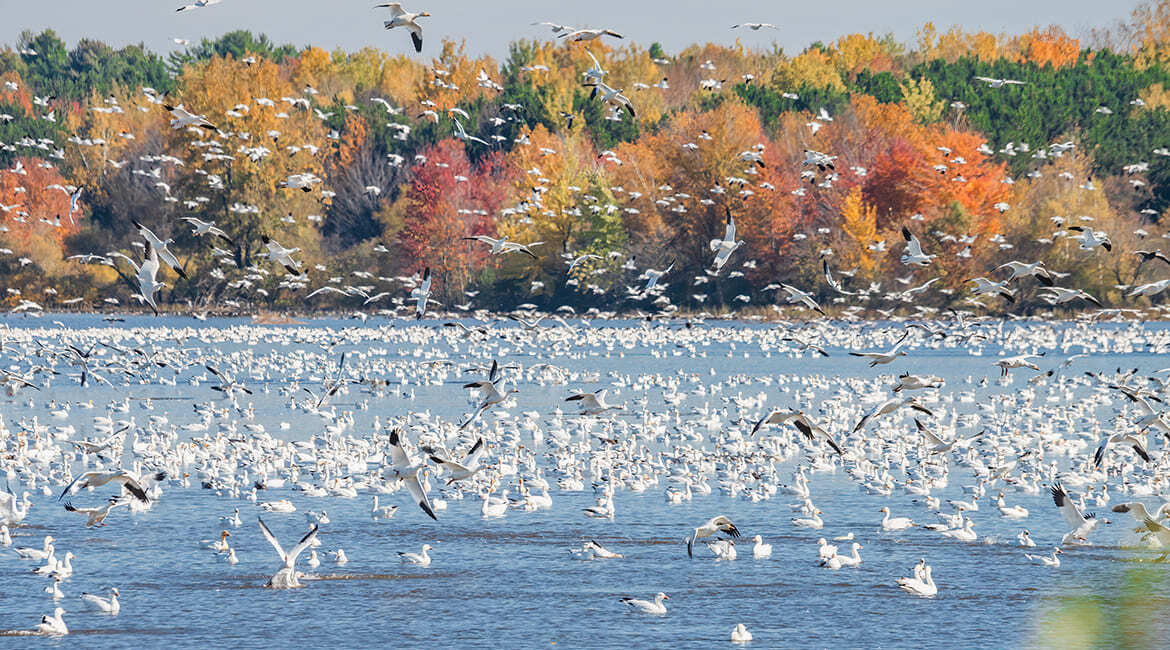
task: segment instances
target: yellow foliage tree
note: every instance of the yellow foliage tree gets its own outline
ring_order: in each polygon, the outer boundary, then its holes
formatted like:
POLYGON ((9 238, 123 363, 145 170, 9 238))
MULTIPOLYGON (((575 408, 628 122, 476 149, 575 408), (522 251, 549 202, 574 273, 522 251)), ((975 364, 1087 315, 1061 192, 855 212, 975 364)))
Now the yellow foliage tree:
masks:
POLYGON ((840 257, 842 265, 858 267, 860 276, 867 280, 872 280, 876 269, 876 261, 873 254, 867 249, 876 239, 877 230, 876 223, 876 209, 864 203, 861 186, 854 186, 846 196, 843 202, 841 216, 842 220, 841 229, 849 238, 840 245, 840 257))
POLYGON ((1170 3, 1166 0, 1158 0, 1142 3, 1132 12, 1130 22, 1127 26, 1128 36, 1136 56, 1136 63, 1143 67, 1170 64, 1170 10, 1170 3))
POLYGON ((938 99, 932 82, 928 79, 908 79, 899 85, 903 95, 903 104, 919 124, 929 124, 939 121, 946 107, 946 103, 938 99))
POLYGON ((832 52, 817 48, 810 48, 789 61, 780 63, 775 72, 777 81, 782 85, 786 85, 790 87, 804 85, 819 88, 828 88, 836 92, 845 92, 845 86, 838 69, 837 63, 832 52))
POLYGON ((854 75, 863 70, 868 70, 874 73, 885 72, 893 72, 896 67, 893 54, 891 50, 892 40, 875 38, 871 33, 866 35, 860 34, 852 34, 844 36, 835 41, 833 45, 839 54, 838 60, 844 73, 848 75, 854 75))
POLYGON ((238 261, 243 267, 251 263, 261 235, 267 235, 287 246, 301 247, 304 262, 310 264, 320 259, 320 236, 309 216, 322 214, 325 209, 318 184, 311 193, 277 188, 289 175, 309 173, 324 178, 324 157, 333 150, 323 123, 310 108, 285 100, 308 99, 275 63, 264 59, 250 65, 229 58, 214 57, 205 63, 186 67, 179 79, 178 99, 192 112, 206 115, 219 129, 215 134, 199 129, 167 130, 169 153, 185 162, 172 182, 186 195, 210 198, 198 205, 198 217, 215 220, 236 238, 238 261), (261 104, 255 98, 271 99, 276 106, 261 104), (293 220, 281 219, 292 213, 293 220))
POLYGON ((1145 108, 1152 109, 1170 109, 1170 90, 1165 89, 1162 83, 1155 83, 1141 91, 1139 98, 1145 103, 1145 108))
POLYGON ((952 62, 964 56, 972 56, 982 61, 991 62, 1000 58, 1003 54, 1000 37, 985 31, 967 33, 955 26, 940 34, 934 24, 928 21, 917 32, 917 52, 923 60, 943 59, 952 62))

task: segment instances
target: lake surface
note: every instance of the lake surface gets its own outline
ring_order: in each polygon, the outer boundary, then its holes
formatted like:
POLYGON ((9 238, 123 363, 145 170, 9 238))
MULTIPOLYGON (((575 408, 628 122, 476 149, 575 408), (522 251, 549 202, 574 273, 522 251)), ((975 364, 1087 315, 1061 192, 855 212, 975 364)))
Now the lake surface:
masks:
MULTIPOLYGON (((150 511, 113 510, 104 528, 87 529, 55 499, 63 486, 35 484, 32 514, 13 532, 14 546, 39 546, 45 533, 76 555, 74 575, 61 584, 70 636, 32 639, 0 636, 0 647, 268 647, 293 644, 356 647, 376 643, 438 647, 694 648, 728 644, 732 627, 742 622, 756 638, 750 647, 1115 646, 1128 620, 1150 634, 1136 644, 1160 646, 1170 633, 1170 568, 1137 543, 1132 516, 1108 511, 1165 465, 1160 436, 1149 436, 1152 465, 1111 447, 1112 472, 1094 475, 1088 465, 1099 438, 1138 416, 1119 393, 1096 385, 1082 373, 1137 368, 1143 377, 1169 365, 1170 331, 1164 325, 1004 323, 978 326, 989 338, 961 343, 914 331, 905 357, 872 369, 846 351, 890 348, 906 328, 900 323, 646 325, 638 322, 572 322, 575 333, 557 325, 532 333, 513 323, 495 323, 487 340, 469 340, 439 323, 314 320, 302 325, 255 326, 244 320, 129 317, 115 324, 90 315, 0 319, 6 341, 0 366, 22 374, 39 361, 34 350, 104 342, 126 351, 136 346, 170 363, 132 376, 106 371, 110 384, 83 386, 67 360, 55 362, 62 375, 37 378, 43 388, 0 397, 0 414, 11 433, 0 445, 0 465, 19 494, 30 474, 11 460, 17 432, 81 439, 97 437, 94 416, 132 421, 136 436, 169 433, 175 445, 205 436, 247 437, 261 430, 283 441, 384 437, 390 424, 409 426, 407 437, 441 426, 451 449, 467 450, 455 426, 475 408, 461 384, 478 378, 470 364, 514 364, 515 398, 467 428, 490 441, 489 457, 520 460, 520 475, 538 467, 551 484, 552 508, 484 520, 476 488, 430 479, 432 497, 445 496, 448 505, 433 522, 402 491, 381 496, 381 504, 401 506, 393 520, 372 522, 368 490, 354 498, 309 496, 291 487, 259 491, 259 501, 289 498, 297 513, 264 513, 251 501, 200 487, 200 465, 184 466, 189 488, 171 476, 150 511), (850 473, 859 463, 888 468, 896 483, 947 474, 947 486, 931 493, 942 499, 971 499, 962 488, 978 482, 958 453, 921 470, 913 416, 924 419, 947 439, 987 429, 969 455, 990 466, 1036 449, 1024 462, 1042 487, 1036 495, 996 480, 971 516, 980 540, 965 544, 924 529, 880 533, 881 506, 921 523, 937 521, 920 497, 896 487, 889 496, 868 493, 850 473), (613 521, 582 515, 597 500, 589 483, 606 477, 586 472, 583 491, 559 490, 554 466, 569 456, 598 458, 604 446, 595 435, 631 436, 637 431, 648 459, 639 467, 658 479, 643 492, 618 488, 613 521), (1026 527, 1046 555, 1068 530, 1046 489, 1059 476, 1074 496, 1107 477, 1111 502, 1087 506, 1112 521, 1091 535, 1092 547, 1066 547, 1060 568, 1037 567, 1025 558, 1015 536, 1026 527), (320 561, 300 590, 263 588, 281 563, 255 524, 259 513, 287 549, 306 531, 305 511, 324 511, 331 521, 320 528, 320 561), (720 472, 751 485, 762 468, 785 484, 814 461, 834 470, 810 472, 811 499, 824 514, 823 531, 793 527, 795 496, 780 493, 758 500, 720 490, 720 472), (934 417, 904 409, 852 434, 859 415, 886 396, 898 373, 942 376, 946 387, 917 392, 934 417), (792 428, 771 427, 750 438, 751 424, 770 410, 792 408, 814 415, 849 452, 843 462, 802 441, 792 428), (717 561, 701 543, 689 560, 684 540, 694 527, 722 513, 743 532, 736 561, 717 561), (817 539, 851 533, 863 544, 861 566, 833 571, 817 566, 817 539), (294 406, 333 373, 343 352, 351 384, 332 399, 328 417, 294 406), (663 497, 682 456, 694 459, 685 470, 714 489, 675 506, 663 497), (626 411, 578 420, 569 389, 608 389, 607 399, 626 411), (932 566, 939 596, 919 599, 895 585, 922 557, 932 566), (203 361, 229 372, 251 389, 235 409, 211 387, 203 361), (1001 380, 995 360, 1034 351, 1053 376, 1029 385, 1035 371, 1020 369, 1001 380), (118 587, 123 608, 117 617, 86 611, 77 595, 118 587), (618 598, 651 598, 658 590, 671 595, 664 617, 632 613, 618 598), (579 561, 570 551, 594 538, 624 559, 579 561), (240 561, 234 566, 203 546, 226 528, 240 561), (794 332, 825 344, 828 358, 798 352, 780 338, 794 332), (434 547, 429 568, 401 564, 397 552, 415 552, 426 542, 434 547), (993 503, 998 492, 1030 513, 1019 522, 1001 517, 993 503), (753 559, 749 539, 757 533, 775 548, 771 558, 753 559), (231 415, 204 420, 199 411, 213 402, 231 415), (338 567, 324 551, 344 548, 349 564, 338 567), (220 521, 237 507, 244 524, 237 529, 220 521)), ((28 630, 55 607, 32 563, 0 548, 0 629, 28 630)), ((37 471, 67 462, 79 474, 84 459, 60 439, 64 451, 37 471)), ((108 486, 72 496, 77 505, 97 505, 115 491, 108 486)), ((517 476, 501 476, 492 488, 517 494, 517 476)), ((128 355, 98 346, 102 364, 128 355)), ((1147 495, 1151 511, 1164 499, 1147 495)))

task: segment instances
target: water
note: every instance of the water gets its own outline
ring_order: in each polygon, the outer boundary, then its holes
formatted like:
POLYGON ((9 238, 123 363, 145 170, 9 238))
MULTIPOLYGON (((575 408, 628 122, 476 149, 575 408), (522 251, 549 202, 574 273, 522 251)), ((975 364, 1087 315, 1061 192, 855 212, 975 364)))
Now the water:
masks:
MULTIPOLYGON (((311 572, 305 588, 281 591, 262 588, 280 563, 256 526, 256 504, 170 483, 153 510, 132 515, 118 508, 105 528, 87 529, 51 497, 38 494, 26 524, 14 530, 15 546, 35 546, 52 533, 59 553, 74 551, 75 575, 62 584, 70 636, 36 640, 0 637, 0 647, 39 644, 79 648, 316 645, 351 647, 380 643, 457 647, 684 648, 727 644, 734 624, 743 623, 756 638, 751 647, 827 647, 1016 646, 1032 644, 1059 630, 1073 635, 1070 645, 1112 645, 1121 639, 1114 619, 1137 611, 1155 646, 1170 630, 1162 614, 1169 595, 1165 565, 1151 564, 1152 552, 1120 548, 1134 539, 1131 516, 1092 507, 1114 521, 1094 533, 1095 546, 1068 550, 1059 569, 1032 566, 1015 544, 1016 533, 1026 526, 1046 554, 1067 529, 1048 495, 1006 490, 1007 502, 1029 508, 1030 516, 1019 522, 1000 518, 990 493, 973 516, 981 541, 967 545, 924 530, 878 534, 882 505, 922 523, 934 521, 917 498, 897 490, 889 497, 867 494, 842 470, 811 474, 812 499, 824 513, 824 531, 792 527, 789 495, 757 502, 725 496, 712 478, 713 493, 676 506, 665 503, 662 482, 643 493, 617 492, 615 521, 589 519, 580 510, 595 503, 593 493, 552 490, 553 509, 482 519, 479 498, 452 499, 435 523, 410 503, 404 492, 382 496, 382 504, 402 506, 390 521, 371 522, 368 496, 312 498, 292 489, 261 491, 260 500, 291 499, 299 511, 291 514, 261 513, 287 549, 306 531, 304 512, 327 510, 332 522, 321 527, 321 568, 311 572), (717 514, 727 514, 745 535, 737 562, 716 562, 700 544, 689 561, 683 540, 692 527, 717 514), (863 545, 861 567, 831 571, 818 567, 816 540, 852 531, 863 545), (940 596, 924 600, 905 594, 894 585, 923 556, 932 565, 940 596), (240 563, 232 567, 199 542, 216 538, 237 506, 245 525, 229 529, 240 563), (85 611, 77 595, 118 586, 123 610, 115 617, 85 611), (659 590, 671 595, 667 616, 630 613, 619 597, 651 598, 659 590), (619 560, 574 561, 567 550, 592 537, 626 558, 619 560), (424 542, 435 547, 429 569, 400 564, 397 552, 416 552, 424 542), (772 558, 755 560, 746 540, 758 532, 775 547, 772 558), (323 551, 344 548, 350 563, 339 568, 323 551)), ((126 398, 137 425, 163 413, 182 440, 193 436, 180 427, 200 420, 191 405, 219 398, 206 384, 191 386, 200 358, 235 354, 233 372, 253 390, 254 421, 276 437, 304 441, 325 431, 322 418, 291 408, 281 389, 293 382, 316 389, 343 351, 361 373, 391 380, 382 397, 354 388, 335 400, 339 409, 354 412, 353 436, 367 435, 373 422, 421 411, 454 422, 470 411, 461 383, 466 373, 435 370, 431 386, 395 374, 432 356, 483 364, 490 355, 529 366, 540 361, 599 376, 591 388, 611 385, 609 401, 630 404, 642 396, 651 412, 667 412, 663 390, 648 377, 678 378, 680 391, 723 382, 715 392, 688 395, 678 407, 683 423, 705 406, 724 415, 705 440, 688 443, 714 451, 710 437, 731 429, 749 430, 723 398, 767 394, 766 409, 832 403, 841 416, 829 429, 843 437, 862 407, 848 407, 848 378, 867 380, 904 371, 942 375, 948 384, 931 403, 947 420, 999 399, 1022 400, 1029 371, 1014 371, 1010 383, 977 384, 984 375, 996 380, 998 353, 1019 354, 1050 340, 1045 370, 1079 349, 1063 339, 1102 351, 1062 371, 1069 378, 1122 366, 1152 372, 1166 364, 1164 326, 1010 325, 996 342, 970 349, 942 343, 875 370, 830 344, 830 358, 796 357, 776 350, 772 326, 726 325, 691 353, 686 333, 642 336, 643 344, 527 342, 521 330, 505 325, 510 341, 484 344, 443 337, 420 344, 408 340, 408 324, 360 324, 319 320, 302 326, 251 327, 247 322, 133 318, 112 325, 84 316, 57 316, 70 330, 60 330, 49 318, 4 320, 14 332, 32 331, 45 345, 101 339, 127 348, 136 340, 194 364, 177 373, 161 368, 149 382, 81 389, 76 379, 57 376, 49 389, 0 400, 0 412, 13 432, 26 417, 51 426, 73 424, 77 438, 94 436, 92 417, 126 398), (47 403, 92 401, 95 409, 74 408, 66 421, 51 418, 47 403), (962 391, 974 394, 974 402, 945 399, 962 391), (819 387, 798 384, 798 377, 816 377, 819 387), (326 352, 318 342, 347 339, 326 352), (229 332, 248 343, 221 340, 229 332)), ((0 549, 0 629, 29 629, 54 607, 28 562, 0 549)), ((1093 392, 1084 385, 1053 382, 1032 388, 1043 419, 1009 407, 983 423, 1003 432, 1057 421, 1071 439, 1087 431, 1085 418, 1061 421, 1060 408, 1093 392)), ((534 410, 545 423, 568 393, 567 385, 524 380, 517 404, 495 417, 519 418, 534 410)), ((890 337, 882 325, 837 327, 830 336, 882 348, 890 337)), ((960 486, 974 483, 968 470, 953 465, 948 487, 934 496, 965 499, 960 486)), ((610 343, 644 327, 634 323, 594 323, 611 329, 610 343)), ((799 452, 776 466, 784 483, 808 454, 799 452)), ((99 503, 109 488, 74 495, 78 504, 99 503)), ((1107 429, 1113 413, 1106 402, 1095 410, 1107 429)), ((1 365, 23 371, 28 365, 7 355, 1 365)), ((912 436, 910 417, 897 416, 900 430, 912 436)), ((1113 504, 1128 500, 1112 481, 1113 504)), ((1094 448, 1074 453, 1078 463, 1094 448)))

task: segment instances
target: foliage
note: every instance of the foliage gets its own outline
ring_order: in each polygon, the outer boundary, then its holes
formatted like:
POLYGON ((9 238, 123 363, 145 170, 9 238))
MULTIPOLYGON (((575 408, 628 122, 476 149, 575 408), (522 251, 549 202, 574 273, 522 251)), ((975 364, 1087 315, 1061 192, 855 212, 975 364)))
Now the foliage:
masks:
MULTIPOLYGON (((1170 209, 1170 1, 1142 4, 1103 48, 1051 26, 1012 36, 924 25, 910 49, 888 35, 846 34, 795 53, 749 51, 741 45, 695 44, 673 54, 623 41, 517 41, 503 62, 471 53, 464 42, 444 41, 433 61, 366 48, 355 52, 274 44, 264 35, 235 31, 163 58, 137 45, 116 49, 86 38, 70 47, 50 30, 24 33, 0 57, 0 250, 0 277, 30 299, 56 285, 91 300, 126 297, 126 265, 82 264, 70 256, 116 252, 140 260, 132 219, 170 242, 191 280, 164 270, 163 303, 302 306, 306 291, 329 286, 311 305, 350 308, 384 288, 402 302, 412 283, 395 281, 432 268, 435 300, 469 306, 468 294, 483 291, 482 304, 652 309, 667 299, 640 295, 641 272, 675 265, 659 284, 674 304, 699 310, 778 300, 765 286, 787 281, 827 300, 837 296, 823 282, 822 258, 854 289, 875 288, 859 304, 887 308, 905 304, 893 291, 938 276, 937 284, 914 299, 922 307, 962 303, 965 279, 1011 259, 1044 261, 1108 303, 1125 299, 1115 286, 1157 280, 1157 268, 1128 253, 1157 237, 1157 220, 1170 209), (903 227, 909 227, 936 258, 926 271, 913 273, 899 262, 903 227), (1090 224, 1111 234, 1115 253, 1082 251, 1068 236, 1067 225, 1090 224), (634 113, 600 102, 582 72, 597 65, 606 83, 632 99, 634 113), (261 256, 265 237, 293 249, 304 274, 295 277, 261 256), (710 242, 722 237, 730 215, 743 244, 717 272, 710 242), (493 256, 474 234, 533 244, 536 260, 519 252, 493 256), (205 116, 216 128, 172 128, 165 103, 205 116), (233 241, 195 236, 183 216, 215 222, 233 241), (279 185, 299 173, 320 179, 307 192, 279 185), (807 149, 835 157, 832 169, 803 164, 807 149), (71 187, 85 188, 72 221, 68 218, 71 187), (1023 81, 997 87, 976 77, 1023 81), (570 274, 567 262, 589 254, 570 274)), ((1040 305, 1030 284, 1020 293, 1024 305, 1040 305)))

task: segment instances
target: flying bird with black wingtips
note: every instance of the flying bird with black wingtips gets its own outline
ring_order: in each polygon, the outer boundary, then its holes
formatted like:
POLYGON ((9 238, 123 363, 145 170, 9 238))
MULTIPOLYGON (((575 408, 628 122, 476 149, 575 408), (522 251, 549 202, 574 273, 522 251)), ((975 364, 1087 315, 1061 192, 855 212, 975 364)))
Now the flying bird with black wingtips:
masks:
POLYGON ((425 465, 421 463, 415 464, 410 461, 402 444, 399 430, 395 429, 390 433, 389 444, 390 460, 394 464, 386 469, 387 476, 395 477, 405 482, 411 496, 423 511, 433 519, 437 519, 424 488, 417 474, 424 469, 425 465))
POLYGON ((840 294, 847 295, 857 295, 857 292, 852 292, 844 290, 841 284, 833 277, 827 260, 822 260, 823 269, 824 275, 829 286, 840 294))
POLYGON ((183 105, 173 106, 164 103, 164 107, 171 115, 170 126, 174 129, 181 129, 194 126, 200 128, 211 131, 218 131, 218 128, 203 116, 194 114, 185 109, 183 105))
POLYGON ((765 425, 790 423, 812 443, 818 436, 824 439, 831 448, 839 455, 843 455, 843 451, 828 432, 820 426, 814 423, 802 412, 789 412, 776 410, 764 417, 755 424, 750 435, 754 435, 757 431, 765 425))
POLYGON ((1170 265, 1170 259, 1159 250, 1152 251, 1143 251, 1145 250, 1134 251, 1134 254, 1141 256, 1143 262, 1149 261, 1152 259, 1157 259, 1162 261, 1169 265, 1170 265))
POLYGON ((391 19, 384 22, 384 28, 388 30, 398 27, 405 27, 410 31, 413 44, 416 52, 422 52, 423 34, 422 27, 416 20, 422 17, 430 17, 430 13, 425 11, 416 13, 407 12, 398 1, 390 3, 376 5, 375 8, 389 8, 391 13, 391 19))
MULTIPOLYGON (((99 487, 112 482, 121 484, 130 494, 143 503, 149 503, 150 500, 146 493, 143 479, 127 470, 123 469, 112 472, 91 471, 83 474, 74 479, 62 492, 58 498, 58 502, 72 491, 90 487, 99 487)), ((161 481, 165 479, 167 473, 159 471, 152 476, 155 481, 161 481)))

